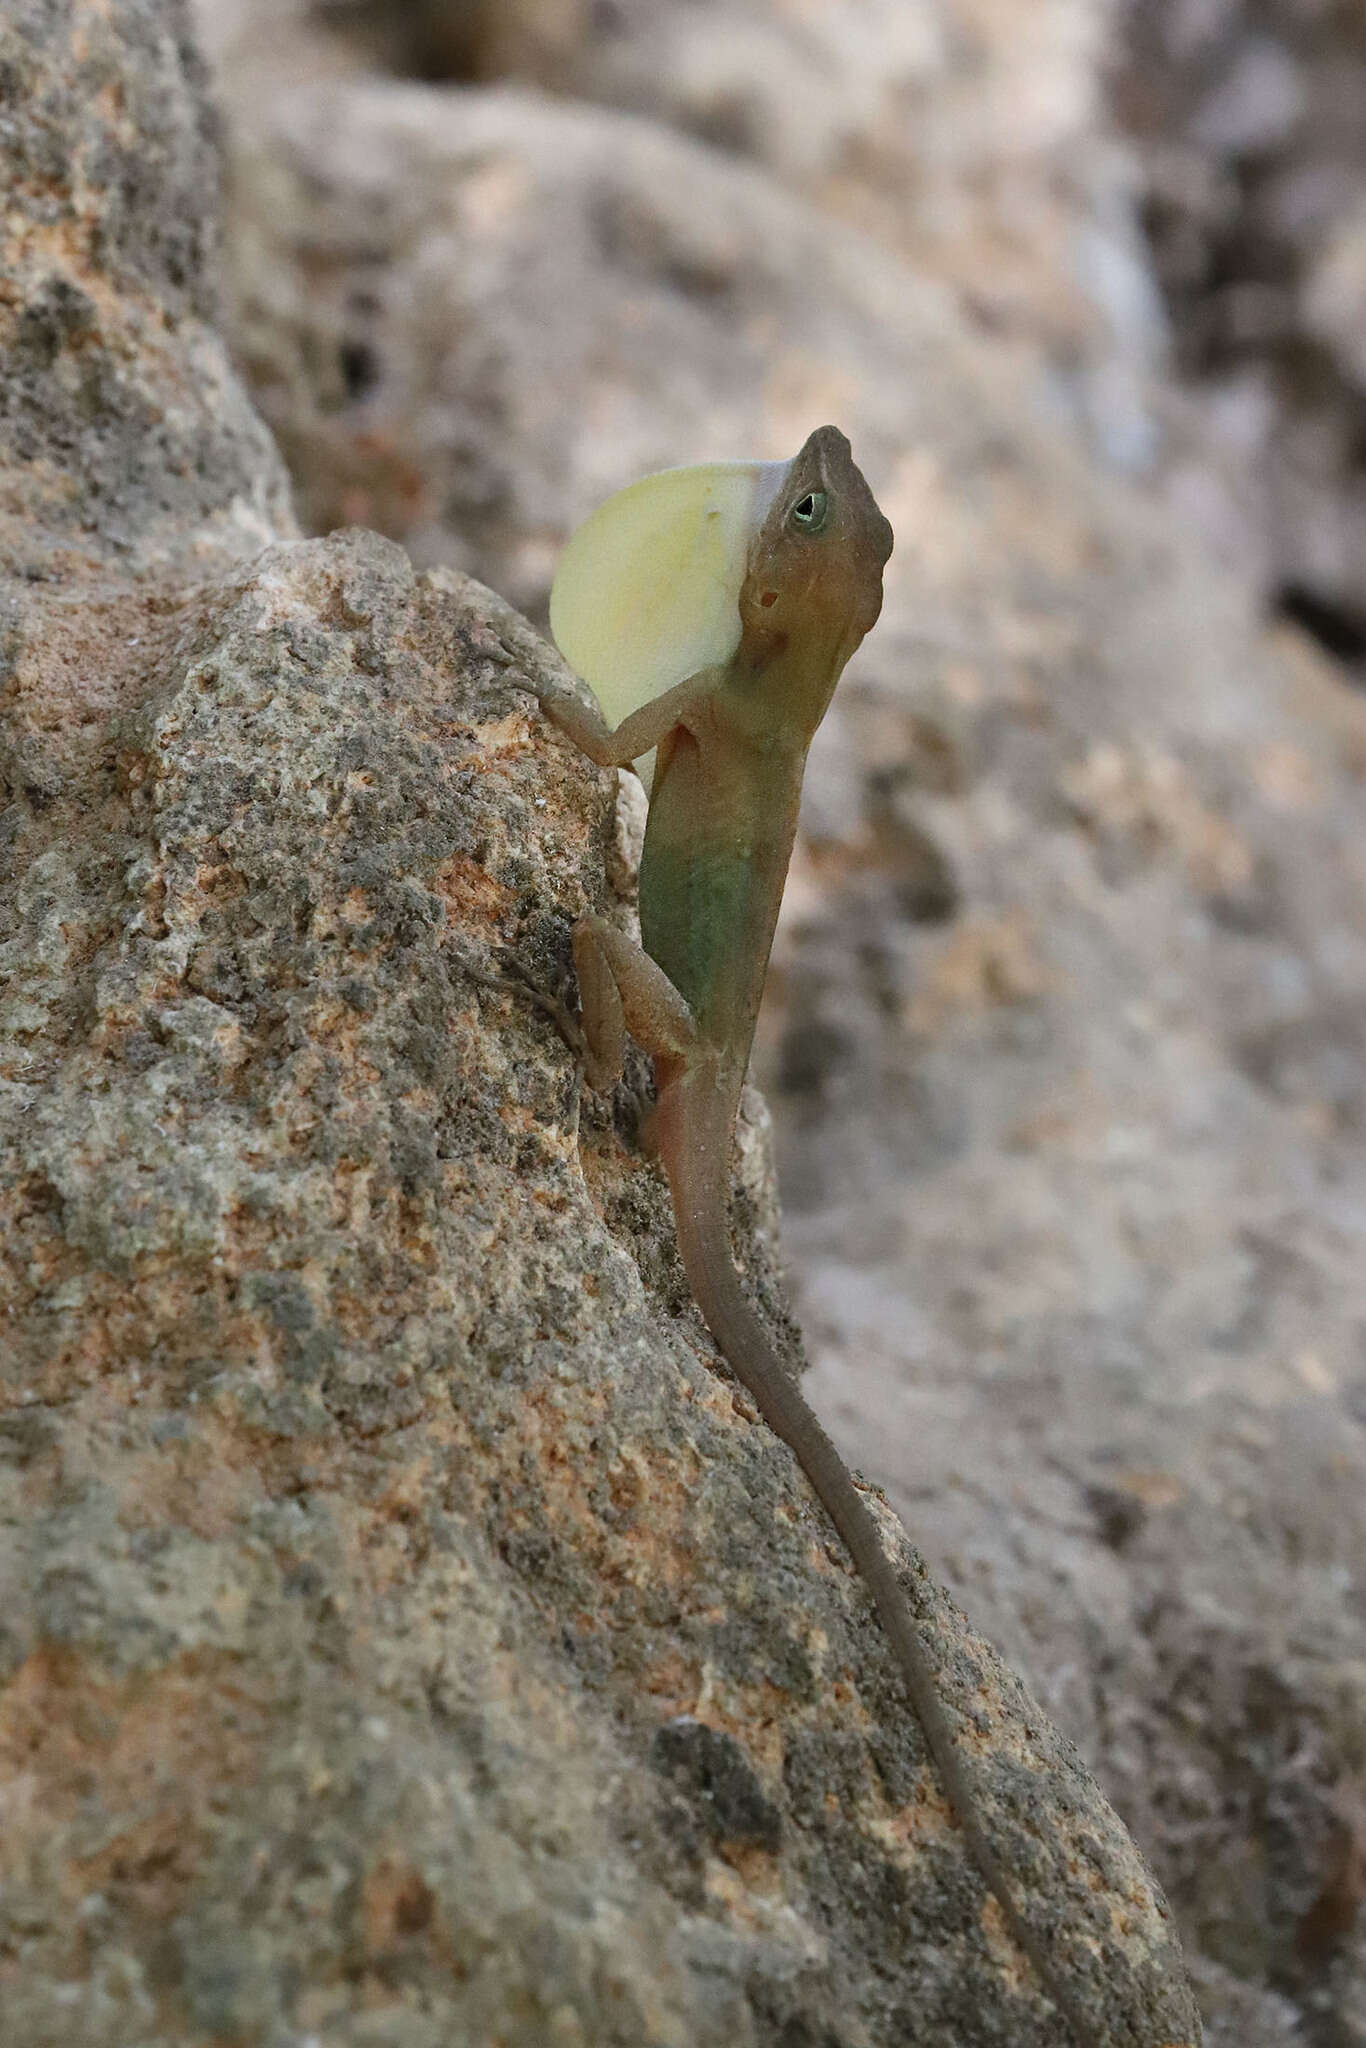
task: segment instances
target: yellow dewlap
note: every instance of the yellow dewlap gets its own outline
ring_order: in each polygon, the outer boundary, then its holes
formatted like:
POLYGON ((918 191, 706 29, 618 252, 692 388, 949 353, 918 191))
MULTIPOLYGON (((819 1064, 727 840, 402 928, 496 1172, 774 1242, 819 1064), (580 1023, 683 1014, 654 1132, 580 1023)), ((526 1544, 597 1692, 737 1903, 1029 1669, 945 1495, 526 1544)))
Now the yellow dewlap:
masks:
POLYGON ((550 627, 562 655, 593 690, 610 725, 700 670, 729 661, 740 641, 739 596, 751 544, 790 463, 729 462, 678 467, 642 479, 613 495, 572 534, 561 558, 550 596, 550 627))

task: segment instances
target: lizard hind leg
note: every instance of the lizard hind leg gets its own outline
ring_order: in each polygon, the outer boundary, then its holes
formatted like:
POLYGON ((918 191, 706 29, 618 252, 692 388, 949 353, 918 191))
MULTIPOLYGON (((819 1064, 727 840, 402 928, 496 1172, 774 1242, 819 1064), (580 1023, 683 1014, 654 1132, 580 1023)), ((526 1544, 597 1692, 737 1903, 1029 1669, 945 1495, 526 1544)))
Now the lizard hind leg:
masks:
POLYGON ((579 985, 583 1030, 589 1057, 584 1071, 591 1087, 608 1086, 622 1071, 627 1031, 651 1057, 688 1063, 697 1044, 697 1030, 690 1008, 663 970, 638 944, 598 915, 590 915, 577 922, 573 934, 573 950, 579 985))
POLYGON ((586 916, 575 925, 571 938, 578 983, 583 1050, 581 1055, 585 1078, 592 1089, 601 1090, 611 1087, 621 1074, 624 1062, 626 1030, 622 1001, 597 929, 602 920, 586 916))

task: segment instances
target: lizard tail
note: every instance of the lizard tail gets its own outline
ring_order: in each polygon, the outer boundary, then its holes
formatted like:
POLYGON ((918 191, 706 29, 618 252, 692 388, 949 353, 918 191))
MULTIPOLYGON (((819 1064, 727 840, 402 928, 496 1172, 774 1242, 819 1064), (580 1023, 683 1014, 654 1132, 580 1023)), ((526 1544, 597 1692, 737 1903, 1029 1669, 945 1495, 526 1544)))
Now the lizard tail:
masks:
POLYGON ((954 1809, 977 1868, 998 1901, 1011 1934, 1030 1962, 1080 2048, 1089 2048, 1093 2034, 1053 1961, 1016 1904, 1008 1876, 983 1826, 954 1731, 939 1695, 932 1659, 871 1516, 840 1454, 777 1354, 743 1290, 729 1248, 730 1143, 740 1086, 700 1061, 663 1087, 654 1127, 671 1185, 681 1257, 694 1296, 722 1353, 772 1429, 792 1450, 842 1539, 875 1604, 940 1780, 954 1809))

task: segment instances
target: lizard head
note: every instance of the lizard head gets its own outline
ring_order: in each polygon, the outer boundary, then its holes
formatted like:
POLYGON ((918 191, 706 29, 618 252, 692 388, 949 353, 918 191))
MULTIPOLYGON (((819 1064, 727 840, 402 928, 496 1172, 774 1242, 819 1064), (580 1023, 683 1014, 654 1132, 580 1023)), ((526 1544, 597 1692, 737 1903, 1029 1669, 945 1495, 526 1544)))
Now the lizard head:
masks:
POLYGON ((551 626, 559 648, 596 694, 611 724, 699 670, 738 661, 753 680, 771 669, 779 716, 809 731, 819 722, 841 669, 880 612, 882 568, 892 548, 892 534, 838 429, 822 426, 789 463, 721 462, 668 470, 638 480, 610 498, 570 537, 550 597, 551 626), (777 670, 773 658, 790 647, 794 654, 777 670))
POLYGON ((750 545, 739 602, 743 651, 752 674, 759 674, 790 648, 801 648, 801 660, 784 664, 784 673, 811 696, 812 724, 820 720, 841 670, 881 613, 883 569, 893 549, 893 532, 854 461, 847 438, 831 425, 815 429, 789 466, 750 545))

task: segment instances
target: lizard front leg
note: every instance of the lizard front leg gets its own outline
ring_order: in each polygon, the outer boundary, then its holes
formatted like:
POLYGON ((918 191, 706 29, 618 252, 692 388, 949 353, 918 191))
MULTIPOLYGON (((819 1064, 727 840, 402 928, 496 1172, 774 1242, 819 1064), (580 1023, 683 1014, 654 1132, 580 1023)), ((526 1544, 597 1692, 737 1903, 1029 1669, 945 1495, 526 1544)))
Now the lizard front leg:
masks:
POLYGON ((713 694, 718 671, 702 670, 634 710, 615 728, 609 726, 596 704, 554 684, 540 687, 524 675, 518 681, 535 696, 549 719, 597 766, 626 767, 656 747, 674 727, 690 722, 713 694))
MULTIPOLYGON (((580 991, 581 1029, 550 998, 542 1002, 583 1064, 585 1078, 594 1089, 609 1087, 622 1071, 627 1031, 651 1056, 687 1063, 696 1043, 696 1026, 689 1006, 658 964, 637 944, 602 917, 591 914, 580 919, 573 931, 573 950, 580 991)), ((658 746, 671 731, 697 717, 713 694, 718 672, 710 669, 699 672, 636 709, 615 728, 609 727, 596 704, 560 687, 531 688, 549 719, 596 765, 624 767, 658 746)))

